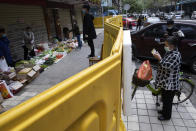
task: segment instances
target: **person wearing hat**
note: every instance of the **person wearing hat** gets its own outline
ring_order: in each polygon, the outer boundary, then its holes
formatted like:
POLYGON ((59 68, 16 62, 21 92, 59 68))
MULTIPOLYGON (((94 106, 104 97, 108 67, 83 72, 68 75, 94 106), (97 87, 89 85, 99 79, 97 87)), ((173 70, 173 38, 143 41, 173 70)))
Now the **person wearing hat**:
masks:
POLYGON ((89 46, 91 50, 91 54, 87 57, 93 57, 95 56, 95 52, 93 40, 94 39, 97 37, 96 34, 96 33, 93 22, 94 17, 93 16, 89 14, 90 6, 88 5, 83 5, 83 7, 82 11, 84 15, 83 24, 83 37, 84 41, 87 41, 89 46))
POLYGON ((14 66, 13 63, 9 47, 10 42, 7 37, 5 32, 5 28, 1 27, 0 28, 0 59, 5 59, 8 65, 10 66, 14 66))
POLYGON ((178 50, 178 46, 179 42, 177 37, 175 36, 170 36, 166 39, 164 48, 166 52, 166 53, 163 58, 162 58, 158 52, 157 52, 153 54, 155 58, 159 61, 159 65, 158 67, 156 80, 155 84, 157 88, 161 88, 162 90, 162 97, 163 107, 161 111, 159 111, 157 112, 161 114, 158 118, 160 120, 168 120, 171 118, 172 110, 172 104, 174 96, 176 91, 180 89, 179 84, 180 73, 179 75, 181 64, 181 60, 182 60, 180 52, 178 50))

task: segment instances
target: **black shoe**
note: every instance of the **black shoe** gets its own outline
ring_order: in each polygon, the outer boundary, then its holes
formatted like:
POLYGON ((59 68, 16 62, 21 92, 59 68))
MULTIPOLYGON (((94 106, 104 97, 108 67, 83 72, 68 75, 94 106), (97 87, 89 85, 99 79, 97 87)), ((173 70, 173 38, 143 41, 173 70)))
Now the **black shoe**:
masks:
POLYGON ((163 116, 158 116, 158 120, 162 121, 169 120, 170 120, 170 118, 166 118, 163 116))
POLYGON ((88 58, 93 57, 95 57, 95 55, 89 55, 88 58))
POLYGON ((161 111, 163 110, 161 110, 156 111, 160 114, 164 113, 161 111))

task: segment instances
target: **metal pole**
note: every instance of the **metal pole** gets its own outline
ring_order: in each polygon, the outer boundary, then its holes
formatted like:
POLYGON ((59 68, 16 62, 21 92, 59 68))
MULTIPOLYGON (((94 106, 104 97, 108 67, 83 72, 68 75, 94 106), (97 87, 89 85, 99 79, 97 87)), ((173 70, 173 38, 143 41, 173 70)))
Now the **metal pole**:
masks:
POLYGON ((181 16, 182 14, 182 0, 181 1, 181 16))
POLYGON ((103 9, 103 5, 102 8, 102 15, 103 27, 104 29, 104 16, 103 9))
POLYGON ((128 28, 127 25, 127 9, 126 12, 126 28, 128 28))

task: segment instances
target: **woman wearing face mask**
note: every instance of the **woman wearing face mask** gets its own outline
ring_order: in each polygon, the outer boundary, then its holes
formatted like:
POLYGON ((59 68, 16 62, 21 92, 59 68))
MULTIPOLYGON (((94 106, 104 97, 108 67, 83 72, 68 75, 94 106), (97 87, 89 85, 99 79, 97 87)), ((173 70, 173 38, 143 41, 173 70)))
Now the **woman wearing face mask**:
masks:
POLYGON ((177 47, 178 43, 178 39, 174 36, 169 36, 165 42, 165 46, 164 48, 166 52, 165 56, 162 59, 158 52, 154 54, 154 56, 158 61, 159 59, 159 66, 157 72, 156 82, 156 86, 159 88, 162 88, 162 95, 163 107, 161 111, 157 111, 162 115, 157 118, 160 120, 168 120, 171 118, 172 108, 172 104, 174 96, 176 91, 179 90, 179 79, 180 75, 179 75, 181 63, 181 55, 177 47))
POLYGON ((13 62, 11 56, 9 47, 9 43, 10 43, 6 35, 5 30, 3 27, 0 27, 0 59, 5 59, 7 63, 9 66, 13 66, 13 62))
POLYGON ((23 45, 24 51, 24 58, 25 60, 29 60, 31 56, 32 57, 35 56, 34 47, 34 33, 30 30, 32 30, 31 27, 26 27, 26 29, 24 33, 23 39, 24 47, 23 45))

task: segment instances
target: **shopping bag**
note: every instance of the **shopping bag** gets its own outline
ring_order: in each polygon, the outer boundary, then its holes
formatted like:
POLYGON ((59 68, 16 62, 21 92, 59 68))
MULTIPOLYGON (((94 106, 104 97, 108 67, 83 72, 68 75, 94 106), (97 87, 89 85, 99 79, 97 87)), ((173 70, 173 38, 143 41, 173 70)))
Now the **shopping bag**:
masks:
POLYGON ((1 94, 4 99, 7 99, 13 97, 13 95, 9 88, 5 82, 6 81, 0 81, 0 88, 1 94))
POLYGON ((4 72, 8 71, 9 68, 8 67, 7 63, 5 59, 0 59, 0 69, 4 72))
POLYGON ((152 78, 152 70, 149 60, 147 60, 143 62, 139 69, 137 73, 137 77, 142 80, 151 80, 152 78))

